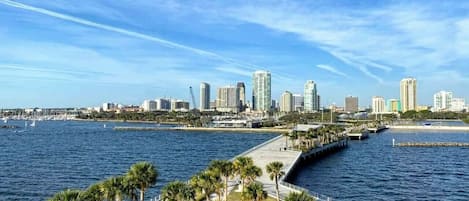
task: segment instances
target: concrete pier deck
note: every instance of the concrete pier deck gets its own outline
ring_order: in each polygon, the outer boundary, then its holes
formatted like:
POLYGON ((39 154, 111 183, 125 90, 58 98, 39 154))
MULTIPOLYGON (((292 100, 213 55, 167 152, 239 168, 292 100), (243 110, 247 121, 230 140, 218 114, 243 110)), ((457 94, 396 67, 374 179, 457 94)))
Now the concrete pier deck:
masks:
MULTIPOLYGON (((301 151, 287 150, 282 149, 286 146, 286 139, 282 136, 278 136, 247 151, 237 156, 244 156, 251 157, 253 160, 255 165, 261 168, 263 172, 262 176, 255 180, 262 183, 269 196, 276 198, 275 182, 269 179, 269 175, 266 170, 266 165, 271 162, 278 161, 284 163, 284 168, 285 176, 281 178, 279 182, 280 197, 282 201, 291 192, 298 192, 305 191, 318 200, 332 200, 332 198, 315 193, 289 183, 284 180, 290 175, 297 164, 303 159, 318 155, 336 148, 346 146, 347 140, 345 139, 341 141, 329 144, 319 148, 314 149, 303 154, 301 151)), ((233 185, 235 181, 229 182, 233 185)))

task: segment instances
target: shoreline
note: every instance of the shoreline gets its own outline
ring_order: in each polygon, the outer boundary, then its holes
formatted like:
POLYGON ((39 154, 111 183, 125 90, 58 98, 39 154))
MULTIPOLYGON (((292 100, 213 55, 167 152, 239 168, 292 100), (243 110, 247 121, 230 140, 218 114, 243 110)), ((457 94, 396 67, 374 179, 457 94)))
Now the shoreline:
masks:
POLYGON ((391 126, 389 127, 391 130, 408 131, 460 131, 469 132, 469 126, 391 126))
POLYGON ((290 129, 286 129, 266 128, 215 128, 193 127, 126 127, 122 126, 120 127, 114 127, 114 130, 119 131, 165 131, 169 130, 172 131, 191 131, 212 132, 229 132, 250 133, 270 133, 268 134, 274 133, 278 134, 285 133, 290 131, 290 129))
POLYGON ((76 118, 71 121, 76 121, 93 122, 109 122, 126 123, 145 123, 150 124, 155 123, 153 124, 171 125, 180 125, 183 123, 173 122, 160 122, 154 121, 136 120, 125 120, 107 119, 82 119, 76 118))

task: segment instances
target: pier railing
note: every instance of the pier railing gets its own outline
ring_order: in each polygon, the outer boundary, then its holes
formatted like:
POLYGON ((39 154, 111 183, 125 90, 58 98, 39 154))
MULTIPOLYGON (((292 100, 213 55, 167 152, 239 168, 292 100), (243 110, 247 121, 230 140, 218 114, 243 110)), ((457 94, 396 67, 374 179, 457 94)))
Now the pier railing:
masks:
POLYGON ((317 192, 313 192, 307 189, 294 185, 284 181, 281 181, 280 184, 281 185, 284 187, 291 189, 292 191, 301 192, 303 191, 313 197, 317 199, 315 200, 322 201, 332 201, 332 198, 318 193, 317 192))

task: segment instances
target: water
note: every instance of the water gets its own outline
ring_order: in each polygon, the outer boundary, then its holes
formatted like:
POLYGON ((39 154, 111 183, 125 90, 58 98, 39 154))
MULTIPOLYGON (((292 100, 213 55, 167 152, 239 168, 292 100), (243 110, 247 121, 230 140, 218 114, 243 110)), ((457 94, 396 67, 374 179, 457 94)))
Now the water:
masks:
POLYGON ((422 142, 426 141, 433 142, 469 142, 469 133, 403 132, 393 132, 389 131, 378 135, 372 134, 369 139, 361 141, 352 141, 348 148, 316 161, 305 164, 297 173, 295 177, 291 179, 293 183, 313 191, 330 196, 338 200, 469 200, 469 148, 451 147, 418 148, 414 147, 392 147, 392 138, 396 139, 396 142, 406 142, 411 141, 422 142))
MULTIPOLYGON (((151 132, 113 131, 111 127, 118 126, 141 125, 143 124, 58 121, 42 121, 36 123, 36 128, 30 128, 25 132, 12 132, 24 129, 0 129, 0 200, 45 200, 56 192, 69 188, 76 188, 83 189, 91 184, 108 177, 125 173, 133 163, 144 160, 149 161, 156 165, 159 173, 157 185, 146 193, 148 198, 157 196, 160 189, 167 183, 174 180, 187 180, 197 172, 205 168, 212 159, 229 159, 256 145, 276 136, 272 134, 241 134, 225 132, 199 132, 155 131, 151 132), (104 129, 103 124, 108 125, 104 129)), ((24 127, 24 121, 10 121, 9 123, 24 127)))

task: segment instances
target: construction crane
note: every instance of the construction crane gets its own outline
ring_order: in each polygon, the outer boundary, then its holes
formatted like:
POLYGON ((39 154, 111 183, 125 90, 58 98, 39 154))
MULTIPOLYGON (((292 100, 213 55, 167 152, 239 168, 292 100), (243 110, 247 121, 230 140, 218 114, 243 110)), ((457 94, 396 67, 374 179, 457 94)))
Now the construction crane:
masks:
POLYGON ((196 102, 195 104, 195 99, 192 87, 191 85, 189 88, 190 89, 190 93, 192 101, 194 111, 196 108, 197 110, 196 102))

